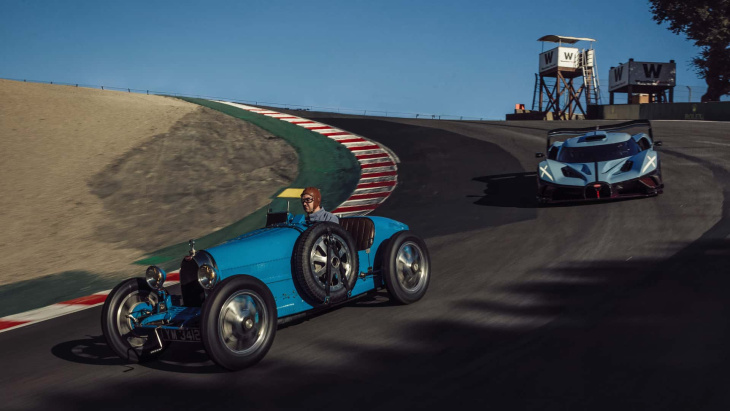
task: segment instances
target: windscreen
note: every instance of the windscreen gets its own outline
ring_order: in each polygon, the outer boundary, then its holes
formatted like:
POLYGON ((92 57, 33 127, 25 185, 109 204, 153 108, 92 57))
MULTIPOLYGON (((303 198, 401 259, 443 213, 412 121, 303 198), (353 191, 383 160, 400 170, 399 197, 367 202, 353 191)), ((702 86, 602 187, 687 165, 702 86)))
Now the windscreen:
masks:
POLYGON ((269 205, 268 210, 267 210, 269 214, 274 213, 285 213, 290 212, 294 214, 302 213, 301 208, 301 204, 298 199, 294 198, 283 198, 275 197, 269 205))
POLYGON ((267 227, 274 225, 285 223, 289 220, 290 212, 293 212, 290 208, 292 202, 296 201, 296 199, 284 198, 279 198, 277 197, 271 202, 267 211, 266 226, 267 227))
POLYGON ((558 161, 565 163, 583 163, 600 162, 629 157, 639 153, 640 149, 632 138, 626 141, 619 143, 585 147, 567 147, 563 146, 558 156, 558 161))

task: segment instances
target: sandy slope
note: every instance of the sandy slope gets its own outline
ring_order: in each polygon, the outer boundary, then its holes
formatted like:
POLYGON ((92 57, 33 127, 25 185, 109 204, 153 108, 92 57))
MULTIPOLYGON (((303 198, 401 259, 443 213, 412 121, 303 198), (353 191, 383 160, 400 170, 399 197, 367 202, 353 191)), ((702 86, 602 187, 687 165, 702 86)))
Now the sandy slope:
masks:
POLYGON ((283 141, 248 123, 199 106, 171 98, 91 89, 0 80, 0 211, 0 245, 4 255, 11 257, 0 274, 0 285, 56 273, 79 270, 107 276, 140 271, 139 267, 128 264, 154 249, 196 237, 232 223, 265 204, 278 188, 291 182, 297 173, 295 151, 283 141))

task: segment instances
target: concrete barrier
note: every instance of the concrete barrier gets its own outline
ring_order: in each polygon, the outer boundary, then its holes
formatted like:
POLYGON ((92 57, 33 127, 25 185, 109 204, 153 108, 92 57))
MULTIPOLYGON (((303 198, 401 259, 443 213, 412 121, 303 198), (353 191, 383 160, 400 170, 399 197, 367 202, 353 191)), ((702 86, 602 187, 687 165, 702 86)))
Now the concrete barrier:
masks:
POLYGON ((640 104, 627 104, 625 105, 615 105, 593 106, 589 106, 589 117, 596 119, 619 120, 625 120, 641 119, 640 114, 640 104))
POLYGON ((545 112, 526 110, 518 110, 516 109, 514 114, 506 114, 506 120, 510 121, 511 120, 552 120, 552 112, 545 112))
POLYGON ((589 118, 594 119, 619 120, 650 119, 648 120, 698 120, 721 121, 730 121, 730 102, 712 102, 708 103, 659 103, 589 106, 589 118))
POLYGON ((708 103, 684 103, 662 104, 642 104, 640 110, 641 118, 650 119, 697 120, 724 121, 730 121, 730 102, 710 102, 708 103))

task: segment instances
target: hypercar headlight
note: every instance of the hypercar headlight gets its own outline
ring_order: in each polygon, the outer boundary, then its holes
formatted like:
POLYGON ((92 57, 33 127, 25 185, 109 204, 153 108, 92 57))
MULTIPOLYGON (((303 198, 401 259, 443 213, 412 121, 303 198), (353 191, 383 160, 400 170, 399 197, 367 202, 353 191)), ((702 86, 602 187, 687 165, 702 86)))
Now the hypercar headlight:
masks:
POLYGON ((166 278, 166 274, 164 270, 156 266, 149 266, 146 271, 146 281, 150 287, 157 290, 162 289, 164 282, 166 278))
POLYGON ((217 273, 215 271, 210 265, 202 264, 198 270, 198 280, 201 286, 206 289, 212 289, 215 285, 218 279, 217 273))
POLYGON ((623 172, 626 172, 632 169, 633 165, 633 161, 629 160, 630 161, 626 161, 619 171, 623 172))
POLYGON ((657 155, 655 154, 654 156, 648 155, 646 157, 644 165, 642 168, 641 173, 645 172, 649 169, 657 168, 657 155))
POLYGON ((543 166, 538 166, 539 170, 539 178, 546 180, 554 181, 554 177, 550 174, 549 170, 549 166, 550 165, 546 164, 543 166))

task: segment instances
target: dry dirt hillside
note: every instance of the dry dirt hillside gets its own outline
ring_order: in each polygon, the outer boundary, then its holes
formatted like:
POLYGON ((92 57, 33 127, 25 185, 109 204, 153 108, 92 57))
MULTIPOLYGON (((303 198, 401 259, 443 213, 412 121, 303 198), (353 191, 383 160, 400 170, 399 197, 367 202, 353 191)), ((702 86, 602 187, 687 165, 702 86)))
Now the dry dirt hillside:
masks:
POLYGON ((297 157, 295 151, 282 140, 251 124, 196 105, 171 98, 101 90, 0 80, 0 138, 2 157, 0 164, 0 247, 10 259, 0 274, 0 285, 57 273, 80 270, 104 276, 122 275, 141 270, 129 263, 158 248, 200 236, 235 222, 264 205, 279 187, 289 184, 297 176, 297 157))

